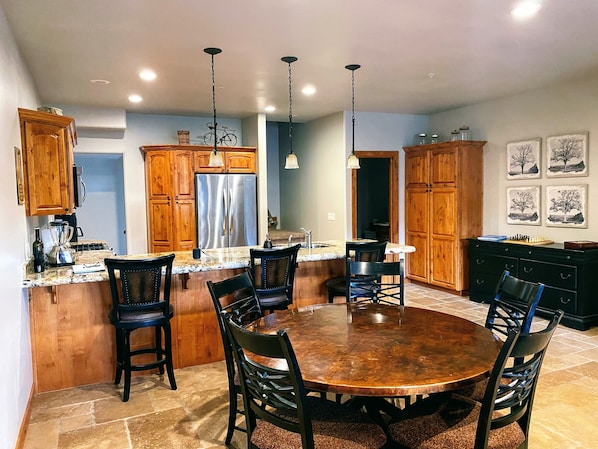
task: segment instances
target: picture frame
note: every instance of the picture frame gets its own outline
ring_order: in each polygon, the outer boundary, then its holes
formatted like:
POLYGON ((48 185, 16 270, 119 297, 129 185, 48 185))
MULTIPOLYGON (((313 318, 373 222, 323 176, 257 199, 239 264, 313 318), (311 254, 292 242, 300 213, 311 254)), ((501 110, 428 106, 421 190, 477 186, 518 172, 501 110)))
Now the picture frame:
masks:
POLYGON ((541 225, 540 198, 541 189, 539 185, 532 186, 520 186, 507 188, 506 194, 507 196, 507 224, 530 225, 541 225))
POLYGON ((507 143, 506 149, 507 151, 507 180, 526 179, 532 179, 541 178, 541 138, 533 138, 529 139, 507 143))
POLYGON ((24 204, 25 199, 24 186, 23 161, 22 163, 22 152, 20 148, 14 146, 15 164, 16 179, 17 195, 17 204, 20 205, 24 204))
POLYGON ((564 134, 546 137, 546 176, 550 178, 563 177, 588 176, 588 150, 589 132, 578 132, 576 133, 564 134))
POLYGON ((546 187, 546 226, 558 227, 581 228, 587 228, 587 194, 588 184, 581 184, 579 185, 558 185, 546 187))

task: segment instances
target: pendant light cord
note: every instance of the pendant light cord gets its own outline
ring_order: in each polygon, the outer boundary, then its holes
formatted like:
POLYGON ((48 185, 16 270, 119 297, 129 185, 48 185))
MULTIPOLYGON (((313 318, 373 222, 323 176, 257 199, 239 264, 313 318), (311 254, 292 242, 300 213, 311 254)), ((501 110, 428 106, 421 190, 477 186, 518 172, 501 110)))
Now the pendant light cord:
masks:
POLYGON ((290 153, 293 153, 292 142, 292 76, 291 61, 289 61, 288 64, 288 74, 289 96, 289 145, 290 153))
POLYGON ((352 71, 351 69, 352 77, 352 154, 356 153, 355 152, 354 150, 355 138, 355 104, 354 85, 354 81, 355 69, 353 69, 352 71))
POLYGON ((213 121, 214 149, 214 153, 217 153, 217 136, 216 132, 217 128, 216 117, 217 116, 216 111, 215 88, 215 78, 214 59, 214 55, 212 52, 211 57, 211 65, 212 87, 212 92, 213 114, 213 121))

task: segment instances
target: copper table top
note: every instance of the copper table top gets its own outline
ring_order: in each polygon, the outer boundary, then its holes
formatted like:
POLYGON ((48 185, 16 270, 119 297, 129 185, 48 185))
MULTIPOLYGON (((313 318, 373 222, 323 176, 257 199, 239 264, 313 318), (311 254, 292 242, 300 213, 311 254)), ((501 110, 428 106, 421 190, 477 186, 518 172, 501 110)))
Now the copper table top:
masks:
POLYGON ((418 308, 366 303, 318 305, 276 312, 265 316, 250 326, 252 330, 263 333, 274 333, 279 329, 286 329, 294 348, 306 387, 314 390, 362 396, 395 396, 436 393, 469 385, 488 376, 502 344, 495 340, 490 330, 465 319, 440 312, 418 308))

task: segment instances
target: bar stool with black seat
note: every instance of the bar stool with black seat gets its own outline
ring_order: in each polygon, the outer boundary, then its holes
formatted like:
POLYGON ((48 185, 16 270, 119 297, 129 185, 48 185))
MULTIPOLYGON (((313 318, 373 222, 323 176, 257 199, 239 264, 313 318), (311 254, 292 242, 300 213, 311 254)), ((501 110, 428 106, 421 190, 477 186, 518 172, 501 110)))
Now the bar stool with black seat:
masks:
POLYGON ((404 306, 404 270, 402 261, 390 262, 376 262, 352 261, 347 258, 347 277, 346 282, 348 286, 346 294, 346 302, 350 302, 366 300, 375 303, 383 303, 404 306))
POLYGON ((231 338, 228 334, 228 330, 225 324, 223 310, 230 319, 241 325, 246 325, 263 316, 262 310, 250 275, 246 270, 245 272, 218 282, 207 281, 207 286, 211 296, 217 316, 222 339, 227 371, 229 395, 229 413, 227 434, 225 440, 226 445, 230 444, 235 430, 246 432, 246 428, 241 427, 236 424, 237 415, 245 415, 245 411, 238 407, 238 399, 242 394, 233 356, 231 338))
MULTIPOLYGON (((385 251, 388 240, 383 241, 365 242, 346 242, 346 258, 347 258, 353 261, 371 261, 382 262, 385 257, 385 251)), ((335 297, 339 296, 346 297, 347 291, 347 280, 346 276, 329 279, 326 283, 328 294, 328 302, 332 303, 335 297)))
POLYGON ((262 249, 250 248, 250 271, 254 284, 262 309, 270 311, 287 309, 289 305, 293 303, 293 295, 295 271, 297 266, 297 258, 301 243, 290 247, 266 249, 262 249))
POLYGON ((173 368, 170 319, 174 316, 174 310, 170 302, 170 297, 172 266, 175 254, 143 259, 126 259, 108 258, 104 260, 109 276, 112 299, 112 307, 109 318, 116 331, 116 365, 115 384, 119 384, 123 371, 125 378, 122 402, 128 401, 129 397, 132 371, 141 371, 158 368, 160 375, 163 375, 165 365, 172 391, 177 389, 173 368), (135 330, 154 326, 154 347, 131 350, 131 335, 135 330), (156 354, 156 359, 152 362, 133 364, 131 358, 144 354, 156 354), (162 346, 162 333, 165 338, 162 346))

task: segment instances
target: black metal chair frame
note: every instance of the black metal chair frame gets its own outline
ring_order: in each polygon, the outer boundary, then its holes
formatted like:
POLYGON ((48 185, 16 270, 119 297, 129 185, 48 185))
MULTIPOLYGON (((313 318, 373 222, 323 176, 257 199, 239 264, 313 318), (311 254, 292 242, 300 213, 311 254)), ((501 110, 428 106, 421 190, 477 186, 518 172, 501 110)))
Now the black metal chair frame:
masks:
POLYGON ((390 262, 373 262, 353 261, 347 258, 347 283, 348 287, 346 295, 346 301, 350 302, 358 300, 367 300, 376 303, 384 303, 404 306, 404 269, 402 261, 390 262))
POLYGON ((293 296, 295 272, 297 267, 297 258, 301 243, 290 247, 267 249, 262 249, 250 248, 250 271, 255 287, 257 294, 263 309, 270 311, 287 309, 293 302, 293 296))
POLYGON ((225 443, 230 444, 235 430, 246 432, 246 428, 238 426, 236 422, 237 415, 245 415, 244 410, 239 408, 239 397, 242 393, 236 370, 232 345, 223 313, 238 324, 243 325, 253 321, 263 315, 252 280, 248 271, 246 271, 233 277, 217 282, 207 281, 207 285, 217 314, 218 322, 223 344, 228 379, 229 401, 229 413, 227 433, 225 443))
POLYGON ((175 315, 170 300, 172 266, 175 254, 143 259, 124 259, 106 258, 104 262, 108 271, 112 300, 112 307, 109 318, 116 331, 116 363, 115 384, 119 384, 123 371, 125 376, 123 395, 123 402, 128 401, 129 397, 132 371, 142 371, 158 368, 160 375, 163 375, 165 365, 172 391, 177 389, 173 367, 170 319, 175 315), (130 337, 133 330, 153 326, 155 330, 155 346, 151 348, 144 348, 131 351, 130 337), (145 364, 131 364, 131 358, 142 354, 156 354, 156 360, 145 364), (162 346, 162 331, 164 335, 164 346, 162 346), (161 294, 162 278, 163 280, 163 290, 161 294))
MULTIPOLYGON (((362 242, 346 242, 346 258, 353 261, 375 261, 382 262, 385 257, 385 250, 389 240, 382 240, 384 241, 362 242)), ((326 282, 328 293, 328 302, 332 303, 335 296, 346 296, 348 287, 346 275, 344 276, 331 279, 326 282)))

